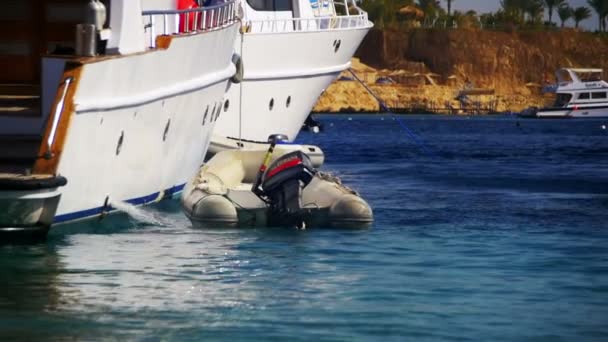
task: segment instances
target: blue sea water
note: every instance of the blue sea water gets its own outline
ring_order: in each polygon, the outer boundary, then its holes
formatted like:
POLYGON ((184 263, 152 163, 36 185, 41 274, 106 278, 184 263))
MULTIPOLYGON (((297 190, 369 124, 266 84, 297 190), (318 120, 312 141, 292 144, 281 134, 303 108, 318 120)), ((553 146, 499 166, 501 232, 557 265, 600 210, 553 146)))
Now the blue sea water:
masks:
POLYGON ((174 340, 405 341, 608 341, 608 139, 607 120, 522 120, 510 117, 460 117, 408 116, 400 118, 420 139, 416 143, 391 116, 319 116, 325 128, 322 134, 302 133, 298 141, 323 147, 327 157, 325 167, 341 176, 345 183, 360 191, 374 209, 376 222, 370 230, 311 229, 304 231, 273 229, 194 230, 173 200, 146 209, 144 222, 122 215, 112 216, 103 221, 65 226, 53 231, 45 245, 0 247, 0 336, 1 340, 98 339, 174 340))

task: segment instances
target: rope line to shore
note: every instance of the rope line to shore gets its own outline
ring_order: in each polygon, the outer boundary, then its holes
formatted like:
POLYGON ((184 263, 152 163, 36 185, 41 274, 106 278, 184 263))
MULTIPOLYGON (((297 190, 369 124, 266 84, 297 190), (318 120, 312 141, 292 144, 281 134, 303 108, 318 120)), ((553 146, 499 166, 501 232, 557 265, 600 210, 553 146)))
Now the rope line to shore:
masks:
POLYGON ((356 74, 352 68, 347 69, 357 81, 367 90, 369 94, 377 100, 382 109, 390 115, 393 119, 397 121, 399 125, 402 129, 410 138, 425 154, 429 156, 433 156, 434 154, 426 145, 426 143, 415 133, 410 129, 408 127, 399 116, 392 111, 381 98, 374 93, 372 89, 365 84, 356 74))

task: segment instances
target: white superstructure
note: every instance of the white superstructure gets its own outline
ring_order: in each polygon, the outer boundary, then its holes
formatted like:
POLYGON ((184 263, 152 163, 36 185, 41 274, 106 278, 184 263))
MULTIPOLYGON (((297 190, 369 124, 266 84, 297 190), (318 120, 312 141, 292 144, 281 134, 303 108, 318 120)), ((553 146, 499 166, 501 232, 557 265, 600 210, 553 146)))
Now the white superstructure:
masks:
MULTIPOLYGON (((43 57, 40 75, 39 112, 29 116, 0 112, 0 139, 9 143, 29 142, 19 156, 3 150, 0 154, 0 173, 60 176, 67 179, 67 185, 44 191, 60 197, 52 223, 58 223, 93 217, 109 211, 113 202, 124 201, 138 205, 156 201, 180 191, 197 171, 205 156, 213 129, 224 105, 224 95, 235 69, 231 59, 239 26, 234 1, 212 7, 178 10, 176 0, 105 0, 109 21, 96 31, 99 42, 92 47, 94 55, 78 56, 69 48, 60 54, 48 54, 43 57)), ((73 20, 81 20, 78 16, 86 2, 65 0, 57 10, 49 10, 54 1, 42 5, 46 18, 72 12, 73 20)), ((0 204, 20 203, 33 196, 40 196, 34 191, 3 191, 0 181, 0 204)), ((38 2, 24 1, 30 3, 23 11, 37 10, 38 2)), ((81 46, 76 46, 76 51, 88 51, 81 46)))
POLYGON ((536 113, 536 117, 543 118, 589 118, 608 117, 608 83, 602 79, 602 69, 587 69, 565 68, 557 71, 556 75, 558 82, 552 90, 556 93, 556 98, 555 103, 552 107, 539 109, 536 113))
POLYGON ((227 103, 214 131, 211 149, 221 150, 228 145, 236 148, 249 142, 265 142, 270 134, 286 134, 290 140, 295 139, 302 125, 322 92, 342 71, 349 68, 351 59, 362 40, 372 26, 366 13, 351 0, 338 1, 280 0, 239 0, 244 19, 240 34, 235 44, 235 49, 240 56, 243 68, 241 84, 232 84, 226 96, 227 103))

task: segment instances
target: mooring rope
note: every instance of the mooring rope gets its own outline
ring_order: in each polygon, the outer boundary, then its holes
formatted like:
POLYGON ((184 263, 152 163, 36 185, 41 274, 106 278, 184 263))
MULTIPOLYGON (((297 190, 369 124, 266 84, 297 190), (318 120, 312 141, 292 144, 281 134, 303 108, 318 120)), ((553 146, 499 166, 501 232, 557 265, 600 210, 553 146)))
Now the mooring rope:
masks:
POLYGON ((367 90, 369 94, 377 100, 382 109, 392 117, 396 121, 397 121, 401 128, 420 149, 426 154, 430 156, 434 155, 421 138, 415 133, 410 129, 407 126, 399 116, 392 111, 380 97, 375 94, 373 90, 364 83, 356 74, 352 68, 347 69, 357 81, 367 90))

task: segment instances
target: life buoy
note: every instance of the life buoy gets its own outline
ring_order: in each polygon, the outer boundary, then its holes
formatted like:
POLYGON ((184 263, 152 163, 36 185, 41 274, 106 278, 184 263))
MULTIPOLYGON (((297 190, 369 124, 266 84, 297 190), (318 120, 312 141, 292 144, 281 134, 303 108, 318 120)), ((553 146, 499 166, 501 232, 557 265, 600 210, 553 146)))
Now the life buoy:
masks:
MULTIPOLYGON (((183 33, 184 32, 189 32, 193 30, 195 26, 195 20, 196 14, 192 13, 187 14, 185 13, 179 15, 179 32, 183 33), (186 24, 187 21, 187 26, 186 24)), ((199 7, 195 0, 177 0, 177 9, 179 10, 194 9, 199 7)))
POLYGON ((238 84, 239 83, 243 80, 243 77, 244 71, 242 59, 240 55, 236 53, 234 53, 232 57, 232 62, 235 66, 236 67, 236 71, 234 75, 231 78, 232 83, 238 84))

